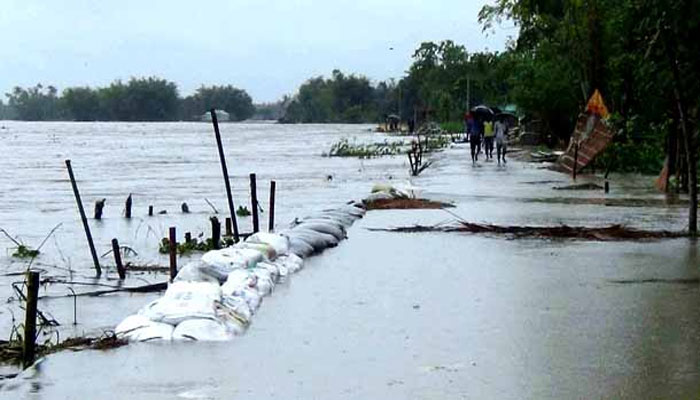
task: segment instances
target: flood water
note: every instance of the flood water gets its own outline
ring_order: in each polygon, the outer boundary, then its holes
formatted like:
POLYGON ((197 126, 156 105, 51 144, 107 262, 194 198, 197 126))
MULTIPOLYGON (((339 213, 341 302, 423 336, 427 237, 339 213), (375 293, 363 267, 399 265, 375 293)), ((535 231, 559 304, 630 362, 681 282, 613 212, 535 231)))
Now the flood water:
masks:
MULTIPOLYGON (((536 399, 585 398, 700 398, 700 295, 697 242, 685 239, 644 242, 604 242, 541 240, 440 233, 403 234, 371 231, 365 228, 441 223, 454 217, 442 210, 373 211, 349 230, 348 240, 307 262, 306 268, 267 297, 246 334, 228 343, 135 344, 109 351, 66 352, 50 356, 36 369, 4 385, 0 397, 30 399, 81 398, 185 399, 254 398, 407 399, 463 398, 536 399)), ((51 264, 73 268, 82 279, 89 279, 91 266, 62 159, 71 157, 86 205, 107 197, 106 220, 91 222, 101 254, 115 235, 137 250, 136 262, 166 262, 156 254, 157 241, 170 225, 208 233, 209 199, 224 213, 226 206, 213 136, 207 124, 6 124, 8 131, 0 131, 4 172, 1 182, 0 225, 29 243, 38 243, 55 224, 64 222, 39 260, 49 275, 66 275, 51 264), (120 215, 124 198, 134 192, 135 218, 126 222, 120 215), (165 216, 145 217, 148 203, 169 211, 165 216), (184 200, 194 212, 184 216, 177 211, 184 200)), ((595 226, 619 223, 646 229, 684 230, 687 211, 652 190, 649 177, 613 176, 611 193, 554 191, 552 187, 572 183, 565 175, 512 160, 504 168, 484 161, 472 168, 465 146, 458 145, 432 157, 436 163, 411 182, 427 197, 455 202, 453 213, 472 222, 539 225, 565 224, 595 226)), ((261 189, 270 178, 278 180, 278 223, 317 209, 365 196, 375 181, 406 181, 408 165, 402 156, 370 160, 325 158, 320 155, 342 136, 368 141, 385 139, 365 126, 295 126, 231 124, 222 126, 237 203, 247 200, 247 173, 257 172, 261 189)), ((146 303, 153 295, 120 295, 79 301, 76 331, 90 331, 111 326, 146 303)), ((40 303, 68 327, 72 318, 71 298, 40 303)), ((9 256, 9 249, 0 261, 9 272, 23 267, 9 256)), ((137 278, 153 281, 163 278, 146 275, 137 278)))

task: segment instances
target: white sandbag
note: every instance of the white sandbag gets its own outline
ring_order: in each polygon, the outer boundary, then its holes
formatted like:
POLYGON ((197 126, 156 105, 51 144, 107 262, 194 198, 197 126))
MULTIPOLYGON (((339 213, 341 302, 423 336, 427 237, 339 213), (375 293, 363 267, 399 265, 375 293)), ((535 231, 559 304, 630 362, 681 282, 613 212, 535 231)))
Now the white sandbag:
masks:
POLYGON ((262 301, 262 297, 255 288, 244 288, 246 289, 235 290, 230 296, 236 297, 240 297, 244 299, 248 305, 250 309, 253 314, 258 310, 260 306, 262 301))
POLYGON ((233 339, 233 335, 221 321, 209 319, 188 319, 178 324, 174 330, 172 336, 174 340, 212 341, 225 341, 233 339))
POLYGON ((301 239, 311 245, 316 253, 324 250, 327 248, 337 246, 338 240, 332 235, 317 231, 305 228, 301 226, 298 226, 285 232, 285 233, 290 239, 295 238, 301 239))
POLYGON ((207 265, 201 261, 194 261, 187 264, 179 270, 174 280, 176 282, 182 281, 195 282, 207 282, 218 283, 217 279, 205 273, 204 269, 207 265))
POLYGON ((295 273, 303 268, 303 264, 304 262, 302 258, 294 254, 289 254, 289 255, 278 258, 277 263, 284 265, 288 269, 289 273, 295 273))
POLYGON ((225 283, 221 286, 222 296, 231 296, 234 292, 245 289, 255 288, 258 277, 249 270, 247 269, 238 269, 240 270, 235 270, 230 273, 225 283))
POLYGON ((275 250, 278 256, 280 256, 288 253, 289 249, 289 245, 288 238, 279 234, 271 233, 259 232, 247 238, 246 242, 253 243, 263 243, 272 246, 275 250))
POLYGON ((253 268, 258 262, 263 260, 263 255, 258 250, 248 249, 227 248, 225 249, 210 251, 204 254, 201 259, 206 265, 201 268, 203 272, 218 279, 221 282, 225 281, 231 271, 238 269, 253 268))
POLYGON ((168 341, 172 339, 173 330, 173 326, 166 324, 152 321, 145 316, 136 314, 137 315, 131 315, 124 319, 115 329, 115 333, 118 337, 123 338, 129 341, 147 341, 164 340, 168 341))
POLYGON ((259 252, 263 255, 263 259, 269 261, 273 260, 277 257, 277 253, 274 247, 266 243, 249 242, 245 242, 241 242, 233 246, 238 249, 243 249, 254 250, 259 252))
POLYGON ((395 198, 394 196, 389 193, 383 192, 379 192, 375 193, 372 193, 365 198, 364 201, 368 203, 369 203, 380 200, 391 200, 395 198))
POLYGON ((221 302, 216 304, 216 314, 218 319, 222 321, 227 320, 235 320, 245 328, 250 322, 253 314, 248 304, 244 298, 235 296, 222 296, 221 302))
POLYGON ((217 284, 205 282, 173 282, 166 291, 163 297, 150 303, 139 311, 139 314, 144 316, 153 321, 166 323, 172 325, 176 325, 187 319, 196 318, 204 318, 215 319, 215 313, 214 302, 220 300, 221 296, 221 289, 217 284))
POLYGON ((346 238, 346 234, 345 229, 341 226, 333 222, 329 221, 320 220, 316 220, 302 221, 303 222, 296 227, 304 229, 309 229, 315 231, 332 235, 339 241, 340 241, 346 238))
POLYGON ((313 214, 303 219, 305 220, 324 219, 331 220, 339 224, 346 228, 352 225, 360 217, 341 211, 326 211, 317 214, 313 214))
POLYGON ((271 273, 266 269, 256 267, 253 272, 258 278, 256 283, 255 288, 261 296, 266 296, 271 294, 274 287, 274 282, 271 273))
POLYGON ((280 277, 280 268, 276 261, 270 261, 262 262, 257 264, 256 269, 262 269, 268 271, 270 275, 273 282, 277 282, 280 277))
POLYGON ((356 203, 346 204, 338 207, 334 209, 324 210, 325 211, 340 211, 345 212, 358 217, 363 217, 366 212, 366 210, 363 205, 356 203))

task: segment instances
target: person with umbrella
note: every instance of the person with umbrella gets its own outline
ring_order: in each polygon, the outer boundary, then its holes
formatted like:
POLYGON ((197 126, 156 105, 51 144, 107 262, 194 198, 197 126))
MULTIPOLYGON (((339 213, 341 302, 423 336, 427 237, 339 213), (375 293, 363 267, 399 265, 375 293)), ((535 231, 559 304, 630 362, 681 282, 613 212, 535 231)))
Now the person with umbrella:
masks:
POLYGON ((485 122, 492 119, 494 113, 490 108, 484 105, 479 105, 472 108, 471 111, 474 116, 475 120, 475 125, 479 135, 479 138, 477 144, 477 157, 481 150, 481 143, 483 139, 484 141, 485 122))

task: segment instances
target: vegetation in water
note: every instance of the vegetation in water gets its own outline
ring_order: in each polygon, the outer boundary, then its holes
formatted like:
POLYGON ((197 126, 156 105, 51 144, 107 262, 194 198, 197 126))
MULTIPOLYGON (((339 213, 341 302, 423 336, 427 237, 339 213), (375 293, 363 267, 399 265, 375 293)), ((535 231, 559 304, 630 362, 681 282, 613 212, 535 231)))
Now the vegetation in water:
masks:
POLYGON ((250 216, 252 215, 250 210, 245 206, 239 206, 236 211, 236 215, 240 217, 245 217, 250 216))
POLYGON ((20 244, 12 254, 12 257, 25 259, 29 258, 33 258, 37 257, 40 253, 40 251, 36 249, 33 249, 23 244, 20 244))
POLYGON ((349 157, 370 158, 384 156, 398 155, 407 150, 406 145, 402 142, 390 142, 386 140, 380 143, 360 144, 354 142, 350 142, 347 138, 343 138, 332 145, 328 153, 323 155, 331 157, 349 157))
MULTIPOLYGON (((214 243, 210 237, 203 240, 197 238, 193 238, 189 241, 186 241, 181 243, 177 242, 176 252, 180 255, 186 255, 195 252, 206 252, 215 249, 214 243)), ((168 237, 161 239, 159 246, 159 253, 164 254, 168 254, 170 251, 170 241, 168 237)), ((218 248, 222 247, 220 242, 218 248)), ((226 243, 226 238, 223 239, 226 243)))

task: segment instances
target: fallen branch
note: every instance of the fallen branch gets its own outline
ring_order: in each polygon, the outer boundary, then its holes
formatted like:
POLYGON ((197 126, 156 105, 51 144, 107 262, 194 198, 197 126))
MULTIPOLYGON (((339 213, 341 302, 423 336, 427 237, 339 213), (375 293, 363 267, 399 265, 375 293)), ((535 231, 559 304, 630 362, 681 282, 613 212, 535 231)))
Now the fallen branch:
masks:
POLYGON ((206 198, 204 198, 204 199, 208 205, 212 208, 215 214, 218 214, 219 212, 213 204, 206 198))
POLYGON ((404 232, 412 233, 417 232, 453 232, 504 235, 517 238, 527 238, 576 239, 602 241, 627 240, 648 240, 687 237, 688 233, 682 232, 640 230, 619 225, 614 225, 598 228, 569 226, 565 225, 548 227, 518 226, 502 226, 487 224, 480 224, 461 221, 449 225, 435 226, 424 226, 420 225, 392 228, 369 228, 373 231, 404 232))
POLYGON ((54 295, 40 296, 38 300, 49 299, 53 299, 71 297, 79 297, 86 296, 95 297, 103 295, 121 292, 130 293, 147 293, 163 291, 167 289, 168 282, 157 283, 134 287, 126 287, 92 291, 79 293, 75 295, 71 294, 65 295, 54 295))

